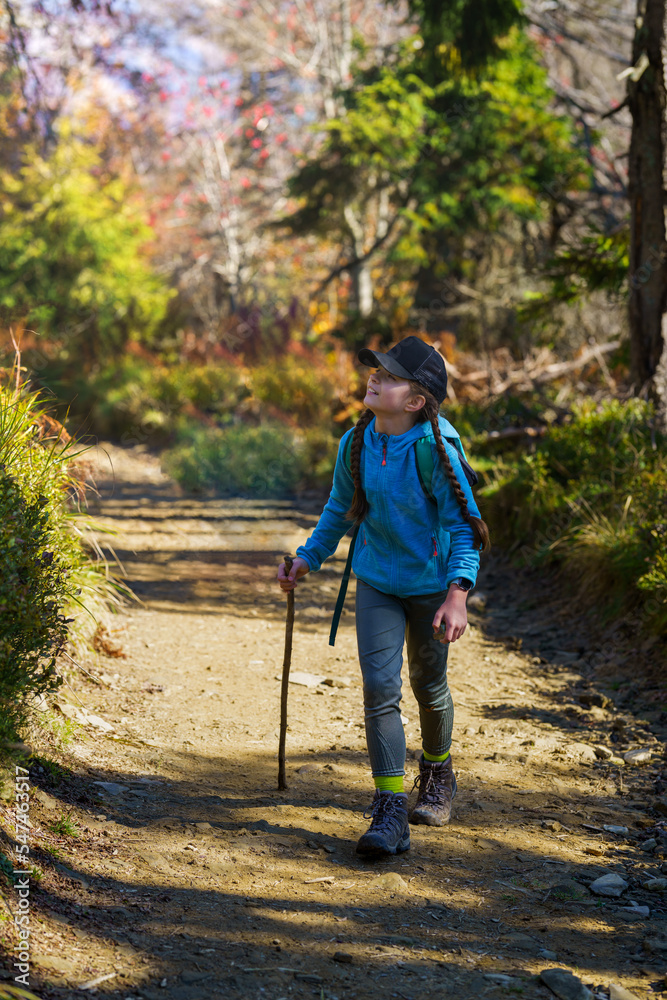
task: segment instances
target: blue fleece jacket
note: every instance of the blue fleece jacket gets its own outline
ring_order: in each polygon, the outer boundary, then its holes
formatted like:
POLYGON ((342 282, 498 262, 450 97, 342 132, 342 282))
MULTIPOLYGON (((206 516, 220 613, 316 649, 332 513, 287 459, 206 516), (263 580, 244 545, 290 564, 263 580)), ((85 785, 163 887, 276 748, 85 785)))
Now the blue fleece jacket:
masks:
MULTIPOLYGON (((434 468, 431 486, 437 505, 425 497, 417 471, 414 442, 421 437, 434 437, 429 422, 419 423, 402 435, 382 435, 375 432, 375 417, 365 430, 361 462, 361 477, 369 504, 369 511, 360 528, 351 567, 357 577, 382 592, 402 597, 430 594, 446 590, 453 578, 463 577, 475 582, 479 565, 479 552, 474 548, 472 530, 462 516, 452 488, 444 473, 433 440, 434 468)), ((342 536, 349 530, 351 523, 346 517, 354 492, 353 480, 345 460, 346 444, 354 429, 350 429, 340 442, 330 497, 310 538, 295 552, 315 571, 334 553, 342 536)), ((479 517, 479 512, 461 466, 456 448, 445 441, 449 458, 468 501, 470 513, 479 517)), ((452 425, 441 415, 440 426, 443 437, 459 438, 452 425)))

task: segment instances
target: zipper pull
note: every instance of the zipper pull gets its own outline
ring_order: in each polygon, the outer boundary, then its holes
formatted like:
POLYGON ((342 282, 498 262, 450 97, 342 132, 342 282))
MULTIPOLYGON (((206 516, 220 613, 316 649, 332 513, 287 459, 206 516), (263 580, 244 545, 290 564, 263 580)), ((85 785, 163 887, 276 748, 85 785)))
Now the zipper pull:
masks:
POLYGON ((383 437, 382 463, 381 464, 382 466, 386 466, 387 441, 386 437, 383 437))
POLYGON ((435 536, 432 537, 433 545, 433 557, 437 557, 438 553, 437 549, 437 545, 435 536))

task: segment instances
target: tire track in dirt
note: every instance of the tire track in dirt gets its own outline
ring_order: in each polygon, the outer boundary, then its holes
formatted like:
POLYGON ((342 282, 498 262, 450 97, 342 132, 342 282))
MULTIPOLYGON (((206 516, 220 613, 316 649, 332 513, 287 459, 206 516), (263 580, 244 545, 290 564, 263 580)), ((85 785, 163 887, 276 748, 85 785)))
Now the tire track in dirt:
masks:
MULTIPOLYGON (((293 669, 325 677, 330 683, 290 687, 286 793, 277 791, 277 743, 285 602, 274 581, 278 559, 303 541, 320 506, 184 498, 147 454, 111 448, 116 482, 100 473, 96 512, 117 533, 112 542, 140 604, 112 623, 112 639, 121 644, 126 658, 99 657, 100 686, 78 680, 77 697, 115 727, 109 736, 87 729, 63 756, 58 776, 34 767, 36 831, 66 807, 85 835, 62 839, 59 863, 44 864, 32 983, 46 997, 98 996, 154 1000, 243 997, 391 998, 554 996, 537 977, 544 968, 566 967, 606 998, 610 982, 621 983, 638 997, 661 996, 665 949, 665 894, 641 888, 650 875, 660 876, 665 843, 650 807, 662 748, 650 731, 582 682, 576 651, 555 651, 549 662, 485 637, 481 599, 467 635, 452 649, 450 673, 456 711, 453 757, 459 783, 452 824, 444 829, 414 828, 409 854, 369 864, 353 851, 371 794, 351 609, 344 615, 335 650, 328 646, 328 627, 346 550, 297 588, 293 669), (641 769, 598 759, 591 747, 605 743, 614 754, 637 745, 650 747, 654 759, 641 769), (610 872, 621 875, 629 887, 619 899, 594 895, 588 886, 610 872), (652 854, 640 849, 648 831, 659 834, 652 854), (624 836, 604 830, 608 825, 627 827, 624 836), (613 726, 623 739, 609 742, 613 726)), ((502 609, 511 578, 490 567, 480 585, 496 630, 539 629, 534 610, 502 609)), ((409 747, 408 788, 418 769, 418 712, 408 686, 403 701, 409 747)))

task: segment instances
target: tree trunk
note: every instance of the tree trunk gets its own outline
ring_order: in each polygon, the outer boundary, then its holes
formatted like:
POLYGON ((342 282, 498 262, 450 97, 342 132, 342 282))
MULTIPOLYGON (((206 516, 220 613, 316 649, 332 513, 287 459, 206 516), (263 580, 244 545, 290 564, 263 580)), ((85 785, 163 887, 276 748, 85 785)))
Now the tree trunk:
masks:
POLYGON ((633 70, 628 79, 628 102, 633 121, 629 160, 629 194, 631 210, 629 321, 630 325, 632 370, 636 391, 654 399, 661 426, 667 426, 667 287, 667 245, 665 238, 664 193, 665 143, 665 85, 662 53, 665 36, 666 0, 638 0, 636 27, 633 46, 633 70))
POLYGON ((353 293, 354 305, 360 316, 365 318, 371 315, 373 311, 374 298, 373 291, 373 283, 370 271, 370 263, 367 260, 351 269, 351 274, 353 285, 353 293))
MULTIPOLYGON (((352 280, 353 294, 352 309, 364 318, 372 315, 374 303, 374 293, 370 259, 367 259, 349 269, 349 273, 352 280)), ((351 236, 355 255, 358 259, 364 256, 364 232, 363 227, 351 204, 347 204, 344 210, 344 216, 351 236)))

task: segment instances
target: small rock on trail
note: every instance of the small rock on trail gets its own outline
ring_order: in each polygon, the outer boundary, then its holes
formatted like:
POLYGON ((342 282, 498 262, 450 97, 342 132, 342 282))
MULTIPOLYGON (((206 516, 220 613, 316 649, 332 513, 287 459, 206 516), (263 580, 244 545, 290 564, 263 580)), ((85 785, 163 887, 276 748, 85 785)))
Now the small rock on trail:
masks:
POLYGON ((401 875, 395 872, 386 872, 375 877, 369 884, 369 888, 387 890, 391 892, 406 892, 409 887, 401 875))
POLYGON ((650 762, 652 758, 652 751, 649 749, 635 749, 625 753, 623 756, 624 761, 629 764, 638 766, 650 762))
POLYGON ((614 873, 610 873, 600 877, 590 884, 590 890, 597 895, 611 897, 620 897, 628 887, 628 883, 620 876, 614 873))
POLYGON ((658 932, 645 938, 642 943, 643 949, 650 954, 667 958, 667 932, 658 932))
POLYGON ((94 781, 93 785, 97 786, 102 789, 102 791, 110 795, 117 796, 121 795, 125 792, 129 791, 129 787, 115 782, 101 781, 94 781))
POLYGON ((609 988, 610 990, 610 995, 609 1000, 639 1000, 639 998, 620 984, 611 983, 609 988))
POLYGON ((561 1000, 593 1000, 593 995, 589 989, 585 987, 581 980, 569 971, 564 969, 555 968, 542 971, 540 977, 543 983, 561 1000))

